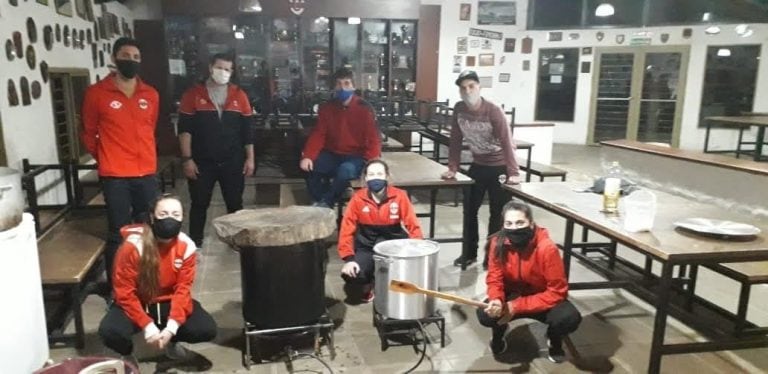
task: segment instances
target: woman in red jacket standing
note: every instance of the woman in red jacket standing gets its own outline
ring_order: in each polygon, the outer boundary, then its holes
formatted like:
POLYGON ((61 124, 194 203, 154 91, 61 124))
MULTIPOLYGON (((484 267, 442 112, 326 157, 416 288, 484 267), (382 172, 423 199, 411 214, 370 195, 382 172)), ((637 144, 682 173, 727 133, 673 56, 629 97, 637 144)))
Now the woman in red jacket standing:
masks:
MULTIPOLYGON (((345 262, 340 274, 348 285, 362 285, 362 302, 373 301, 374 245, 386 240, 410 238, 421 239, 423 235, 413 207, 405 191, 388 184, 390 176, 388 165, 384 161, 376 159, 368 162, 363 169, 362 174, 366 187, 356 191, 346 208, 341 224, 338 247, 339 255, 345 262)), ((345 287, 349 295, 350 288, 345 287)))
POLYGON ((188 351, 176 342, 180 341, 194 343, 212 340, 216 336, 217 327, 213 319, 191 296, 196 267, 196 245, 186 234, 180 232, 183 215, 181 202, 175 197, 164 195, 153 202, 150 207, 150 224, 125 226, 121 231, 125 239, 118 251, 114 266, 113 283, 115 301, 100 324, 99 334, 106 346, 135 362, 131 354, 133 350, 132 335, 140 331, 144 332, 145 341, 150 345, 162 350, 172 359, 182 359, 188 357, 188 351))
POLYGON ((581 316, 577 309, 567 300, 568 285, 558 247, 551 239, 546 229, 538 226, 533 222, 531 209, 528 205, 511 200, 502 208, 503 228, 491 238, 489 258, 489 267, 486 279, 489 306, 485 310, 477 309, 478 321, 484 326, 492 328, 491 350, 495 355, 506 351, 505 333, 508 325, 498 325, 497 321, 502 317, 511 315, 512 319, 523 318, 535 319, 548 325, 547 334, 549 341, 549 360, 558 363, 564 361, 565 354, 562 348, 562 339, 577 329, 581 321, 581 316))

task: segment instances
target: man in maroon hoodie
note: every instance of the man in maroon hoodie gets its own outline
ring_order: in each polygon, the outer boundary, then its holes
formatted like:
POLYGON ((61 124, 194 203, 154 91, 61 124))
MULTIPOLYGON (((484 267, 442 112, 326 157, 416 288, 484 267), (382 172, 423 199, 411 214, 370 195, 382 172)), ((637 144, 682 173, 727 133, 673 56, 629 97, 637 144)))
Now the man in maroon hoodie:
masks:
POLYGON ((535 225, 530 207, 522 202, 510 201, 503 208, 503 228, 492 237, 489 256, 489 269, 486 277, 488 306, 485 310, 477 309, 477 315, 481 325, 492 328, 491 350, 495 354, 503 353, 506 349, 505 335, 507 324, 498 325, 497 321, 503 317, 535 319, 548 325, 547 334, 549 341, 549 359, 556 364, 565 360, 565 354, 562 348, 562 339, 577 329, 581 321, 581 314, 567 299, 568 285, 558 247, 551 239, 546 229, 535 225))
POLYGON ((381 156, 381 141, 372 106, 355 94, 352 71, 346 68, 341 68, 334 73, 335 87, 332 100, 320 105, 317 122, 304 147, 300 168, 309 173, 307 180, 308 191, 314 202, 313 206, 332 207, 348 186, 349 181, 358 178, 365 163, 381 156))

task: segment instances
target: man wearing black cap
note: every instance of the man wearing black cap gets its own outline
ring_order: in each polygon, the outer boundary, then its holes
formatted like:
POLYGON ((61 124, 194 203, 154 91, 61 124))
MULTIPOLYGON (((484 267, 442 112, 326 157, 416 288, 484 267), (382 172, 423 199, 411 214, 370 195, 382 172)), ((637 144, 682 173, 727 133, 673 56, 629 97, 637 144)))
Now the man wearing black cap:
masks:
MULTIPOLYGON (((454 261, 454 265, 464 268, 476 261, 479 237, 478 211, 488 190, 490 214, 487 235, 499 231, 501 223, 501 208, 512 196, 502 188, 502 184, 519 184, 520 180, 518 164, 515 159, 515 146, 512 140, 511 132, 503 112, 498 106, 481 97, 479 79, 477 73, 471 70, 466 70, 461 73, 456 81, 462 100, 455 105, 449 145, 449 170, 441 176, 445 179, 452 179, 459 168, 462 146, 465 141, 474 157, 467 174, 476 182, 470 187, 470 191, 464 198, 464 212, 463 227, 464 237, 461 256, 454 261)), ((484 267, 487 267, 487 253, 485 253, 484 267)))

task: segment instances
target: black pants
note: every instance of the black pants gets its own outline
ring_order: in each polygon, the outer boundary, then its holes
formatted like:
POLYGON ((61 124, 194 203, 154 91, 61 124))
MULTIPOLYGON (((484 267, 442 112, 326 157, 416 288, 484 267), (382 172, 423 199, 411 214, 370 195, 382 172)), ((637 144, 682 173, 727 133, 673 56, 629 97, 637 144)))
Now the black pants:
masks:
MULTIPOLYGON (((541 313, 531 314, 519 314, 514 315, 513 319, 526 318, 537 320, 547 325, 547 337, 555 344, 559 344, 563 338, 577 329, 582 319, 581 314, 567 299, 550 309, 541 313)), ((491 318, 485 313, 483 309, 477 308, 477 316, 480 324, 493 330, 493 337, 498 338, 503 336, 506 326, 497 324, 498 318, 491 318)), ((485 302, 489 302, 486 298, 485 302)))
POLYGON ((340 276, 349 284, 355 284, 364 285, 371 284, 374 280, 374 276, 375 266, 373 258, 374 252, 370 249, 361 248, 361 249, 356 250, 354 260, 360 267, 359 271, 356 277, 350 277, 344 274, 340 276))
POLYGON ((242 209, 243 205, 244 177, 243 172, 244 160, 233 160, 220 163, 212 162, 202 162, 197 165, 199 173, 196 180, 188 180, 191 204, 189 231, 190 237, 200 247, 203 241, 207 212, 212 197, 212 193, 215 183, 219 183, 228 214, 242 209))
POLYGON ((100 177, 107 211, 108 235, 105 248, 105 262, 108 282, 111 290, 112 265, 117 251, 123 239, 120 233, 120 228, 131 223, 142 222, 147 222, 149 205, 159 194, 158 182, 155 175, 143 176, 145 177, 128 178, 100 177))
MULTIPOLYGON (((100 324, 98 333, 104 343, 104 345, 122 355, 130 355, 133 350, 132 336, 144 328, 135 325, 117 304, 113 304, 100 324)), ((197 301, 193 299, 193 308, 185 323, 180 326, 172 340, 174 342, 179 342, 195 343, 211 341, 215 338, 217 331, 217 325, 211 316, 201 306, 197 301)), ((170 307, 170 302, 160 303, 160 316, 158 317, 155 304, 149 306, 149 314, 161 330, 165 327, 170 307)))
POLYGON ((489 208, 490 212, 487 235, 497 232, 501 227, 502 221, 501 212, 503 207, 511 198, 511 194, 501 187, 507 177, 506 166, 485 166, 472 163, 467 174, 475 181, 469 188, 469 193, 464 195, 463 216, 463 234, 462 257, 473 259, 477 257, 479 234, 478 212, 483 203, 486 190, 489 195, 489 208), (504 176, 504 180, 500 181, 500 176, 504 176))

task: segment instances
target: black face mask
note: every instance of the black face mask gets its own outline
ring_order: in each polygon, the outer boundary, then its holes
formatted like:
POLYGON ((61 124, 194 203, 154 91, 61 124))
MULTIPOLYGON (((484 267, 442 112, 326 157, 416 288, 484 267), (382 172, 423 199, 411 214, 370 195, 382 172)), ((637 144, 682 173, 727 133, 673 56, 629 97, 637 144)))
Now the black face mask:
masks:
POLYGON ((115 62, 117 69, 122 76, 129 79, 134 78, 138 74, 140 66, 139 62, 132 60, 116 59, 115 62))
POLYGON ((159 239, 165 239, 163 240, 171 239, 179 235, 182 225, 181 221, 175 219, 171 217, 160 219, 155 218, 152 223, 152 230, 154 235, 159 239))
POLYGON ((517 229, 503 229, 503 234, 510 242, 515 249, 522 250, 526 249, 528 245, 534 236, 534 231, 532 227, 528 225, 528 227, 517 229))

